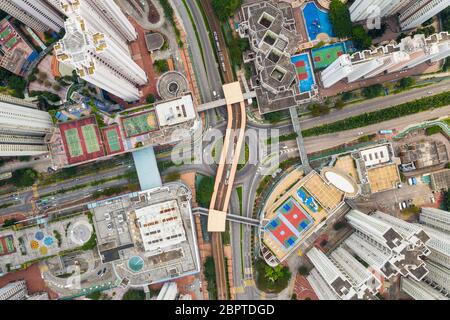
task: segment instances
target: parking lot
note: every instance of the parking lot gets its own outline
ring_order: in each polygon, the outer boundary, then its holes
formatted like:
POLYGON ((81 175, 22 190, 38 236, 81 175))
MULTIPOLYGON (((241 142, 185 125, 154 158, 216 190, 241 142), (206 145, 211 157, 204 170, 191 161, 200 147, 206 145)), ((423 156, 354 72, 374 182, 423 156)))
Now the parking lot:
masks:
POLYGON ((407 183, 403 183, 401 188, 395 189, 373 194, 366 200, 362 200, 362 204, 368 207, 373 207, 384 212, 395 212, 397 215, 400 214, 400 208, 399 203, 405 202, 409 206, 414 205, 418 207, 424 206, 433 204, 432 203, 431 197, 438 198, 432 192, 431 187, 427 184, 421 183, 420 179, 417 179, 418 183, 417 185, 412 186, 407 183))

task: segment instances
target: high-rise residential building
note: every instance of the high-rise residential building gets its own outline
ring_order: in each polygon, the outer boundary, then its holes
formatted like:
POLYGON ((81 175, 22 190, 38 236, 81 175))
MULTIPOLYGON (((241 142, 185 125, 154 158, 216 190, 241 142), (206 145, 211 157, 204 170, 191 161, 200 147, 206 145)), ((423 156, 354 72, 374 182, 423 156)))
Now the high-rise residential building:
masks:
POLYGON ((42 32, 51 29, 58 32, 64 27, 64 20, 58 12, 56 11, 54 6, 45 0, 2 0, 0 3, 0 9, 12 16, 31 28, 42 32))
POLYGON ((332 252, 329 257, 334 263, 337 268, 346 276, 356 291, 359 299, 370 299, 377 294, 381 286, 380 281, 346 249, 341 246, 332 252))
POLYGON ((429 272, 425 280, 427 283, 443 294, 449 296, 450 294, 450 270, 447 268, 431 261, 427 261, 427 268, 429 272))
POLYGON ((389 16, 398 15, 401 29, 404 30, 410 29, 418 27, 423 23, 439 13, 450 5, 450 0, 355 0, 349 9, 352 22, 381 18, 389 16))
POLYGON ((327 89, 345 78, 350 83, 356 81, 374 77, 381 74, 397 72, 410 69, 426 62, 434 63, 450 56, 450 34, 447 32, 440 32, 432 35, 426 38, 423 34, 417 34, 413 37, 406 37, 402 39, 400 43, 395 45, 391 44, 379 47, 374 50, 366 50, 355 53, 351 55, 347 54, 342 55, 321 73, 322 85, 327 89))
POLYGON ((129 102, 138 100, 141 95, 139 88, 147 83, 147 76, 144 70, 134 62, 130 55, 127 42, 116 31, 111 29, 111 24, 107 21, 101 20, 94 11, 90 12, 81 4, 85 2, 76 2, 64 5, 64 9, 69 18, 66 22, 66 36, 55 45, 55 52, 58 60, 73 67, 81 78, 124 100, 129 102))
POLYGON ((431 252, 427 259, 444 266, 450 269, 450 236, 447 234, 426 226, 424 225, 418 225, 429 235, 430 239, 427 243, 427 246, 431 252))
POLYGON ((46 141, 46 136, 52 133, 54 126, 50 115, 46 112, 38 110, 30 106, 28 102, 21 101, 17 99, 12 99, 4 96, 0 96, 0 156, 30 156, 43 154, 48 152, 46 141))
POLYGON ((450 0, 418 0, 414 1, 403 1, 407 2, 402 8, 400 12, 399 18, 400 24, 402 30, 406 30, 418 27, 423 23, 439 13, 450 5, 450 0))
POLYGON ((444 232, 450 232, 450 212, 434 208, 422 207, 421 212, 419 218, 420 223, 433 228, 440 230, 444 232))
POLYGON ((307 276, 307 280, 316 294, 320 301, 321 300, 341 300, 338 296, 325 281, 315 268, 311 270, 309 275, 307 276))
POLYGON ((306 255, 325 282, 334 292, 338 297, 344 300, 357 299, 357 293, 350 282, 347 278, 339 269, 324 253, 317 249, 314 247, 308 251, 306 255))
POLYGON ((147 84, 147 76, 140 66, 135 63, 131 57, 129 52, 125 50, 114 41, 106 34, 91 30, 87 26, 84 19, 79 14, 71 14, 66 22, 66 34, 64 38, 55 45, 55 50, 58 60, 73 67, 81 78, 127 101, 134 101, 139 99, 141 95, 138 87, 147 84))
POLYGON ((112 0, 60 0, 61 5, 65 14, 70 17, 77 16, 82 19, 88 30, 94 33, 103 33, 112 41, 125 52, 129 52, 128 43, 137 39, 137 33, 134 27, 128 19, 123 13, 118 5, 112 0))
POLYGON ((414 299, 417 300, 447 300, 449 299, 435 289, 429 286, 422 281, 418 281, 411 279, 407 277, 403 277, 400 281, 400 287, 402 291, 406 293, 414 299))
POLYGON ((383 17, 395 14, 406 4, 404 3, 410 2, 410 0, 357 0, 352 3, 349 9, 350 13, 350 17, 353 22, 367 20, 367 19, 383 17))
POLYGON ((26 283, 23 279, 22 281, 18 281, 12 282, 1 288, 0 289, 0 300, 22 300, 26 299, 27 293, 27 288, 26 283))
POLYGON ((352 210, 345 216, 348 223, 354 228, 355 232, 344 242, 347 246, 368 264, 388 278, 399 273, 404 276, 408 275, 420 281, 425 277, 428 272, 422 257, 430 254, 430 250, 423 244, 430 239, 427 235, 419 230, 407 232, 394 227, 393 222, 380 218, 384 214, 379 212, 371 216, 363 213, 357 210, 352 210))

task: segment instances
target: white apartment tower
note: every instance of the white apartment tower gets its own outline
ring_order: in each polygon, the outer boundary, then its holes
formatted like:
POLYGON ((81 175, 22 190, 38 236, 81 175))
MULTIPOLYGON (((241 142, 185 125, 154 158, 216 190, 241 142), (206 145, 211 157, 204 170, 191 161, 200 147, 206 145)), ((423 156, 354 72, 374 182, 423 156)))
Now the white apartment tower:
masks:
POLYGON ((26 282, 22 280, 23 281, 18 281, 12 282, 1 288, 0 289, 0 300, 25 300, 27 295, 27 289, 26 282))
POLYGON ((349 9, 352 22, 383 18, 389 16, 398 15, 401 29, 406 30, 418 27, 426 21, 439 13, 450 5, 450 0, 355 0, 349 9))
POLYGON ((344 300, 357 299, 357 293, 350 282, 347 278, 339 269, 324 253, 317 249, 314 247, 306 253, 307 256, 325 282, 333 291, 338 297, 344 300))
POLYGON ((325 281, 315 268, 314 268, 309 272, 311 273, 307 276, 307 280, 316 294, 320 301, 321 300, 341 300, 338 296, 325 281))
POLYGON ((345 78, 350 83, 356 81, 374 77, 384 73, 391 73, 409 69, 426 62, 434 63, 450 56, 450 35, 447 31, 431 35, 427 38, 422 34, 417 34, 413 38, 409 37, 403 38, 399 44, 395 45, 390 44, 386 46, 382 46, 372 50, 366 50, 355 53, 351 55, 345 54, 341 56, 321 73, 321 80, 324 87, 328 88, 345 78))
POLYGON ((419 219, 420 223, 433 228, 440 230, 444 232, 450 232, 450 212, 434 208, 423 207, 419 219))
POLYGON ((401 278, 400 287, 402 291, 406 293, 414 299, 417 300, 449 300, 447 298, 436 290, 421 281, 418 281, 405 277, 401 278))
POLYGON ((382 273, 388 278, 399 273, 404 276, 408 275, 420 281, 425 277, 428 272, 422 257, 430 254, 430 250, 424 244, 430 239, 423 231, 419 230, 406 232, 394 227, 392 222, 380 217, 385 214, 378 212, 372 217, 357 210, 351 210, 346 216, 348 223, 355 229, 355 233, 346 240, 345 244, 361 258, 375 269, 382 273))
POLYGON ((402 8, 399 17, 400 25, 402 30, 406 30, 418 27, 423 23, 439 13, 440 12, 450 6, 450 0, 421 0, 417 1, 404 1, 409 3, 402 8))
POLYGON ((137 40, 137 33, 134 27, 123 13, 118 5, 112 0, 60 0, 63 11, 67 16, 72 16, 76 15, 82 18, 88 30, 105 34, 117 45, 122 48, 122 51, 129 52, 128 43, 137 40))
POLYGON ((52 133, 54 126, 50 115, 46 112, 34 109, 29 107, 27 101, 22 104, 15 100, 0 96, 0 156, 31 156, 43 154, 48 151, 45 139, 47 135, 52 133))
POLYGON ((31 28, 42 32, 51 29, 58 32, 64 27, 64 21, 53 5, 44 0, 2 0, 0 3, 0 9, 12 16, 31 28))
POLYGON ((139 100, 141 94, 138 88, 147 83, 147 76, 143 69, 133 61, 130 55, 127 41, 123 35, 118 33, 110 20, 105 20, 97 14, 97 11, 89 10, 88 3, 97 3, 97 1, 71 1, 62 6, 68 17, 66 24, 66 36, 54 46, 58 60, 73 67, 81 78, 128 102, 139 100))

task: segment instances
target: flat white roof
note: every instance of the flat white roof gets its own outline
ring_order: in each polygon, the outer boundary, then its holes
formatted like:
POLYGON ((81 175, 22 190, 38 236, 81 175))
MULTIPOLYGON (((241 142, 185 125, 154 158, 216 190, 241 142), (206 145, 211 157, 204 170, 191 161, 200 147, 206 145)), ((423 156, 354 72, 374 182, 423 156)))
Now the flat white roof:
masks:
POLYGON ((380 146, 373 148, 367 149, 360 151, 361 156, 367 168, 375 165, 386 163, 390 161, 391 159, 390 160, 389 150, 387 145, 382 145, 384 146, 380 146))
POLYGON ((230 83, 223 86, 223 89, 225 98, 227 105, 232 105, 232 104, 244 102, 245 99, 244 99, 241 87, 239 81, 231 83, 230 83))
POLYGON ((326 179, 333 185, 340 190, 346 193, 351 194, 355 193, 356 191, 352 183, 346 178, 334 172, 330 171, 329 171, 325 173, 325 175, 326 179))
POLYGON ((156 112, 158 120, 160 126, 170 126, 179 124, 188 121, 192 120, 196 118, 196 114, 191 95, 186 95, 176 99, 156 105, 156 112))
POLYGON ((164 248, 178 244, 187 240, 180 211, 176 200, 171 200, 169 201, 160 203, 138 209, 135 211, 145 251, 159 253, 164 248))

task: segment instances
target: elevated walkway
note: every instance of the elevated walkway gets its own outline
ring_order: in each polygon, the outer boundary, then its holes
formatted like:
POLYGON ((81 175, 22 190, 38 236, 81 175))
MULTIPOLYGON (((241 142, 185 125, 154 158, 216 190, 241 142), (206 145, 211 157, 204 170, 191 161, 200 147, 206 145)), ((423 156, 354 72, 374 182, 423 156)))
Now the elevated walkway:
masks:
MULTIPOLYGON (((242 224, 258 227, 260 226, 260 222, 259 220, 232 214, 227 214, 226 216, 226 220, 237 223, 242 224)), ((208 216, 209 214, 209 210, 205 208, 199 207, 195 208, 193 208, 193 214, 195 215, 199 215, 208 216)))
MULTIPOLYGON (((212 101, 198 106, 197 109, 198 112, 203 112, 208 110, 213 109, 220 107, 226 106, 227 104, 226 99, 221 99, 213 101, 212 101)), ((244 93, 243 95, 245 100, 256 98, 256 92, 252 91, 254 92, 244 93)))
POLYGON ((299 119, 296 107, 292 107, 289 109, 293 126, 294 130, 297 134, 297 138, 296 139, 300 155, 301 161, 303 166, 308 167, 309 167, 309 161, 307 153, 305 146, 299 119))

